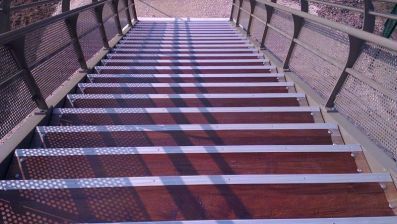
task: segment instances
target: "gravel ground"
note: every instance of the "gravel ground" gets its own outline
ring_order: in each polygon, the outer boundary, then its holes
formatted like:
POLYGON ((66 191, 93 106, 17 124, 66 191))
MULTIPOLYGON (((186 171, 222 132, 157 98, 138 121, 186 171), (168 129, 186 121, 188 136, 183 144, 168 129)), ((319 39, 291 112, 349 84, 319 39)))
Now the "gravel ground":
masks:
POLYGON ((185 17, 202 18, 219 17, 224 18, 228 18, 230 15, 232 0, 135 0, 136 5, 137 9, 137 13, 139 17, 185 17))

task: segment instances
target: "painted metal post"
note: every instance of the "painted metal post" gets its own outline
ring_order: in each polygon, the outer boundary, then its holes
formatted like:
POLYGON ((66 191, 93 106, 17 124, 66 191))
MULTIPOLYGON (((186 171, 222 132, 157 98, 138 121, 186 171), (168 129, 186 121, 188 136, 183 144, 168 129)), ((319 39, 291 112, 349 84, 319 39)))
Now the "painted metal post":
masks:
POLYGON ((82 70, 85 71, 89 70, 88 69, 84 55, 79 39, 77 31, 77 23, 78 15, 76 15, 71 17, 70 17, 65 20, 66 25, 68 29, 69 34, 72 42, 72 44, 76 53, 78 61, 82 70))
POLYGON ((10 18, 11 14, 10 10, 11 0, 4 0, 0 2, 0 34, 11 30, 10 18))
POLYGON ((99 30, 103 45, 103 46, 105 49, 109 49, 110 48, 107 37, 106 32, 103 21, 103 13, 104 5, 100 5, 94 9, 95 13, 96 19, 99 25, 99 30))
POLYGON ((32 74, 26 61, 25 54, 25 38, 24 36, 22 37, 14 40, 6 45, 6 46, 10 51, 18 67, 23 71, 19 74, 21 74, 22 78, 30 93, 33 101, 35 102, 38 108, 44 112, 45 112, 49 109, 47 104, 32 74))
POLYGON ((136 22, 138 20, 137 15, 136 9, 136 5, 134 0, 131 0, 133 13, 133 18, 136 22))
MULTIPOLYGON (((77 22, 79 14, 72 16, 65 19, 65 23, 68 29, 69 35, 71 39, 71 41, 79 63, 81 68, 83 71, 87 71, 88 69, 84 55, 83 50, 82 50, 77 31, 77 22)), ((62 3, 62 12, 66 12, 70 10, 70 0, 63 0, 62 3)))
MULTIPOLYGON (((293 29, 293 33, 289 48, 285 59, 283 63, 283 68, 284 70, 288 70, 289 68, 289 64, 291 56, 296 44, 294 41, 294 39, 299 37, 300 32, 304 24, 304 19, 295 15, 292 15, 293 19, 293 25, 294 25, 293 29)), ((302 12, 308 12, 308 1, 306 0, 301 0, 300 3, 302 12)))
MULTIPOLYGON (((266 14, 266 21, 264 31, 263 33, 260 47, 262 50, 265 49, 265 42, 269 27, 268 26, 269 22, 270 23, 272 16, 274 12, 274 8, 266 4, 265 6, 266 14)), ((271 2, 275 3, 278 1, 276 0, 271 0, 271 2)))
MULTIPOLYGON (((326 107, 331 111, 336 111, 335 104, 335 100, 337 96, 342 89, 349 75, 349 74, 346 70, 353 67, 357 59, 361 55, 363 44, 364 46, 365 41, 351 35, 349 35, 349 52, 347 60, 339 78, 326 102, 326 107)), ((363 30, 369 32, 373 32, 375 24, 375 16, 371 15, 369 12, 374 10, 373 3, 372 5, 372 0, 364 0, 364 9, 363 30)))
POLYGON ((253 16, 256 4, 256 0, 250 0, 250 14, 248 24, 247 31, 247 35, 250 36, 251 34, 250 30, 251 30, 253 16))
POLYGON ((128 0, 120 0, 123 1, 126 8, 125 11, 127 18, 129 26, 131 27, 133 26, 132 22, 131 13, 130 15, 128 0))
POLYGON ((111 6, 112 10, 114 14, 114 18, 116 25, 117 30, 119 35, 123 35, 121 24, 118 12, 118 0, 112 0, 111 3, 112 3, 111 6))
POLYGON ((231 11, 230 15, 230 19, 228 20, 233 21, 233 14, 235 6, 236 0, 233 0, 232 3, 231 11))
POLYGON ((236 22, 236 26, 239 26, 240 19, 241 13, 241 8, 244 0, 239 0, 238 12, 237 15, 236 22))

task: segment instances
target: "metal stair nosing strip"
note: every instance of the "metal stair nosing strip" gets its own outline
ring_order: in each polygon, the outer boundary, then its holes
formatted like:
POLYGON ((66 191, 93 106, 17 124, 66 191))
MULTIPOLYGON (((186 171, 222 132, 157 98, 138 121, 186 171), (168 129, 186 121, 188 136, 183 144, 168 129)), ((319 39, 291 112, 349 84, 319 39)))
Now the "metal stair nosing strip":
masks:
POLYGON ((172 40, 168 41, 157 41, 143 40, 139 41, 133 40, 121 40, 120 39, 119 44, 142 44, 142 43, 159 44, 172 43, 179 44, 177 43, 182 44, 249 44, 249 42, 244 40, 228 40, 220 41, 216 40, 212 41, 176 41, 172 40))
POLYGON ((382 216, 378 217, 355 217, 333 218, 318 218, 284 219, 247 219, 221 220, 191 220, 169 221, 154 221, 132 222, 123 222, 123 224, 393 224, 397 223, 397 216, 382 216))
POLYGON ((249 82, 245 83, 237 82, 230 83, 79 83, 78 86, 80 89, 87 88, 163 88, 170 87, 168 88, 179 87, 199 87, 197 88, 204 87, 212 87, 217 88, 217 87, 221 88, 226 87, 234 87, 238 88, 243 87, 290 87, 294 86, 294 82, 249 82))
POLYGON ((270 112, 309 112, 311 113, 316 112, 320 112, 319 107, 303 107, 305 106, 295 107, 292 106, 288 107, 203 107, 193 108, 195 107, 187 108, 182 107, 158 108, 53 108, 53 115, 72 114, 113 114, 111 113, 120 114, 125 113, 129 114, 140 113, 167 113, 214 113, 241 113, 264 112, 262 113, 270 112))
POLYGON ((102 188, 129 187, 167 186, 172 186, 217 185, 245 185, 302 184, 326 184, 347 183, 351 184, 364 183, 391 183, 392 179, 389 173, 364 173, 352 174, 278 174, 256 175, 216 175, 182 176, 161 176, 139 177, 94 178, 72 179, 55 179, 33 180, 0 180, 0 190, 29 190, 68 189, 79 189, 102 188))
POLYGON ((285 77, 283 73, 249 73, 227 74, 108 74, 102 73, 104 74, 88 74, 87 77, 90 78, 242 78, 246 77, 251 78, 281 78, 285 77))
POLYGON ((95 66, 95 70, 99 72, 100 72, 104 70, 120 70, 118 71, 127 70, 140 71, 157 70, 155 71, 162 70, 166 70, 164 71, 171 70, 233 70, 231 71, 240 70, 272 70, 277 68, 274 66, 261 65, 259 66, 95 66))
MULTIPOLYGON (((245 48, 233 49, 227 48, 223 49, 219 48, 220 49, 156 49, 156 52, 175 52, 173 53, 182 52, 196 53, 205 52, 250 52, 254 53, 258 52, 258 50, 254 48, 245 48)), ((133 49, 119 48, 115 48, 111 50, 113 51, 111 52, 153 52, 153 49, 145 49, 139 48, 133 49)))
POLYGON ((199 37, 163 37, 139 36, 133 36, 131 37, 123 37, 123 40, 155 40, 159 41, 164 40, 175 40, 173 41, 182 40, 223 40, 245 40, 241 37, 207 37, 203 36, 199 37))
POLYGON ((37 133, 41 134, 41 135, 49 133, 74 133, 97 132, 132 132, 136 131, 143 132, 170 131, 201 131, 205 130, 220 131, 226 131, 230 130, 234 131, 255 130, 337 130, 338 128, 337 124, 325 123, 278 123, 274 124, 191 124, 169 125, 95 125, 73 126, 40 126, 36 127, 37 133))
POLYGON ((266 59, 261 59, 257 58, 259 59, 221 59, 217 60, 211 59, 183 60, 184 59, 178 60, 154 60, 134 59, 102 59, 101 62, 103 64, 112 63, 110 62, 117 63, 193 63, 191 64, 198 63, 267 63, 270 61, 266 59))
POLYGON ((217 44, 205 45, 185 44, 172 44, 174 45, 167 44, 169 45, 163 44, 140 44, 136 43, 132 44, 128 43, 120 43, 116 45, 116 48, 124 48, 122 47, 131 48, 153 48, 157 47, 162 48, 175 48, 179 47, 192 48, 199 47, 208 48, 210 49, 215 47, 220 48, 220 47, 227 48, 242 48, 244 47, 249 48, 253 48, 254 46, 250 44, 217 44))
POLYGON ((352 144, 350 145, 241 145, 219 146, 179 146, 157 147, 113 147, 79 148, 44 148, 22 149, 17 149, 15 152, 15 156, 19 158, 28 157, 50 157, 73 156, 87 156, 110 155, 146 155, 169 154, 215 154, 238 153, 354 153, 352 154, 362 152, 361 146, 356 144, 352 144))
POLYGON ((190 57, 194 58, 211 57, 217 58, 218 57, 254 57, 263 58, 263 55, 259 53, 252 52, 252 53, 231 53, 203 54, 182 53, 172 53, 174 52, 166 53, 168 52, 162 53, 155 53, 157 54, 149 53, 127 53, 119 52, 117 53, 111 53, 107 54, 107 58, 112 58, 118 56, 125 56, 130 58, 134 58, 134 57, 138 58, 145 57, 190 57))
POLYGON ((90 99, 194 99, 199 98, 212 99, 216 99, 249 98, 304 98, 306 94, 298 93, 263 93, 259 94, 243 93, 232 93, 228 94, 68 94, 67 97, 70 100, 85 99, 89 100, 90 99))

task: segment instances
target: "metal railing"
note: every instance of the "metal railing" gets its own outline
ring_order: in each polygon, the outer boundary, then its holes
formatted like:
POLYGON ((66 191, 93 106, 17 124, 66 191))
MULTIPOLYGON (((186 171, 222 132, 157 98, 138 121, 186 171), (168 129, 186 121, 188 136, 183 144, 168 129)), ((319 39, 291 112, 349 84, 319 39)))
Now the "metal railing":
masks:
MULTIPOLYGON (((369 44, 376 45, 377 54, 392 54, 384 63, 389 63, 392 70, 396 71, 397 42, 377 35, 373 34, 375 23, 375 16, 380 16, 391 19, 396 19, 394 15, 375 12, 371 0, 367 0, 363 1, 363 8, 356 8, 339 4, 316 0, 300 0, 300 10, 293 9, 276 3, 276 0, 234 0, 232 8, 231 20, 235 21, 236 26, 240 26, 250 37, 252 30, 252 22, 255 20, 263 25, 261 28, 262 34, 260 38, 256 37, 255 39, 262 49, 270 50, 270 53, 279 53, 271 50, 275 42, 269 45, 267 42, 269 30, 286 40, 280 46, 284 53, 277 55, 282 67, 285 71, 294 70, 291 66, 291 60, 295 60, 300 56, 296 52, 298 47, 311 54, 317 57, 336 68, 337 72, 334 72, 336 79, 332 86, 331 91, 327 90, 327 96, 322 95, 324 105, 331 111, 337 111, 335 103, 337 98, 343 98, 340 95, 341 91, 353 91, 345 84, 350 77, 363 83, 367 86, 383 96, 391 105, 389 105, 388 117, 381 120, 389 129, 387 134, 390 138, 387 143, 378 133, 372 133, 379 136, 372 138, 380 144, 385 143, 383 147, 397 159, 397 143, 393 138, 397 139, 397 131, 393 124, 397 122, 397 118, 392 114, 397 112, 395 107, 397 104, 397 87, 387 88, 373 78, 362 74, 355 68, 358 59, 367 53, 369 44), (363 14, 362 29, 357 29, 350 26, 331 21, 308 13, 309 6, 309 2, 323 3, 332 6, 355 11, 363 14), (344 36, 345 42, 337 40, 338 45, 345 45, 346 52, 338 52, 340 55, 332 56, 322 51, 327 48, 332 48, 331 43, 324 43, 321 47, 315 46, 311 43, 301 38, 301 30, 308 24, 315 24, 317 30, 310 28, 318 33, 322 28, 328 31, 320 35, 328 37, 337 34, 344 36), (281 20, 285 21, 288 28, 285 28, 279 25, 280 19, 274 24, 272 20, 277 11, 279 19, 283 16, 281 20), (255 12, 258 7, 267 15, 261 15, 255 12), (246 24, 242 25, 242 13, 246 15, 246 24), (347 55, 344 59, 341 55, 347 55)), ((390 74, 383 74, 393 76, 397 81, 397 75, 391 71, 390 74)), ((355 119, 348 116, 355 123, 359 126, 361 121, 355 121, 355 119)), ((383 124, 370 124, 380 129, 383 124)), ((304 81, 310 82, 310 77, 303 77, 304 81)), ((358 102, 350 107, 359 107, 358 102)), ((323 76, 324 81, 332 77, 323 76)), ((382 107, 382 105, 371 105, 373 106, 382 107)), ((379 113, 376 111, 371 111, 371 113, 379 113)), ((323 66, 319 63, 318 67, 323 66)), ((383 114, 377 114, 381 117, 383 114)))
POLYGON ((0 140, 37 107, 45 114, 50 108, 46 100, 64 81, 68 80, 75 71, 79 69, 84 72, 90 69, 87 65, 87 60, 102 49, 108 49, 110 40, 116 35, 123 35, 122 26, 132 26, 132 21, 137 20, 134 0, 105 0, 99 1, 93 0, 90 4, 70 10, 70 0, 62 0, 61 5, 62 11, 61 13, 18 29, 10 31, 9 18, 1 20, 10 15, 10 11, 47 3, 55 1, 42 1, 11 7, 9 0, 1 1, 0 22, 3 28, 0 32, 0 110, 0 121, 1 125, 0 134, 0 140), (113 32, 115 26, 117 31, 113 32))

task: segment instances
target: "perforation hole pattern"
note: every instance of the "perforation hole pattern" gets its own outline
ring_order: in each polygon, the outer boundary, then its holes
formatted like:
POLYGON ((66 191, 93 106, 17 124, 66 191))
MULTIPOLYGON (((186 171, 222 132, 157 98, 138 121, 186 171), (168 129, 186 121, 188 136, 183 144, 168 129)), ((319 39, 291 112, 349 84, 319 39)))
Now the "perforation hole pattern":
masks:
POLYGON ((99 27, 95 16, 94 11, 90 10, 82 13, 79 15, 77 23, 77 30, 81 47, 82 48, 85 60, 88 60, 98 52, 103 46, 102 40, 101 40, 100 36, 99 27))
MULTIPOLYGON (((269 27, 266 37, 265 41, 265 45, 268 50, 277 58, 281 61, 284 61, 287 55, 289 46, 291 41, 286 37, 274 30, 269 27)), ((277 28, 290 35, 293 29, 292 20, 291 16, 279 11, 274 11, 270 23, 277 28)))
MULTIPOLYGON (((31 96, 26 86, 25 85, 21 76, 15 77, 19 70, 9 50, 3 47, 0 47, 0 63, 1 67, 0 72, 0 83, 3 83, 0 89, 0 138, 1 139, 18 124, 35 108, 35 104, 31 100, 31 96)), ((0 145, 2 141, 0 140, 0 145)))
POLYGON ((341 91, 336 100, 336 108, 364 132, 370 138, 379 146, 382 148, 395 159, 397 159, 397 102, 394 100, 386 96, 377 90, 370 87, 370 86, 354 77, 350 76, 341 91))
POLYGON ((333 88, 336 83, 338 78, 341 73, 341 69, 339 69, 328 62, 315 55, 309 51, 300 46, 296 46, 292 53, 290 64, 290 68, 301 78, 308 84, 325 100, 330 94, 333 88))
POLYGON ((49 96, 68 79, 69 79, 76 70, 80 68, 80 66, 77 60, 76 54, 72 46, 69 46, 64 49, 36 67, 32 71, 33 77, 34 77, 42 93, 45 98, 49 96))
POLYGON ((111 5, 108 3, 109 4, 105 4, 103 11, 103 17, 104 25, 108 41, 109 40, 110 40, 115 36, 116 36, 118 32, 115 24, 115 20, 113 16, 114 14, 112 11, 111 5))

